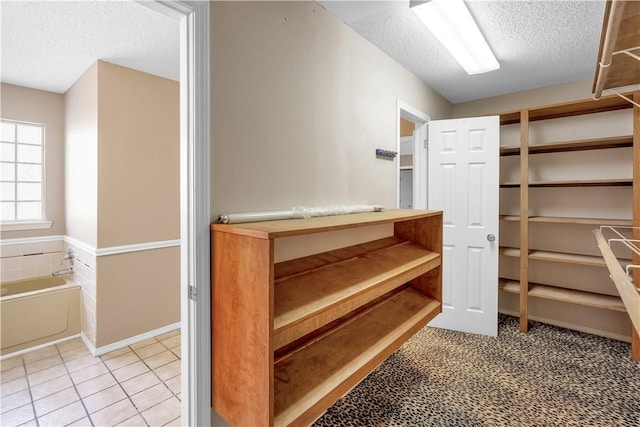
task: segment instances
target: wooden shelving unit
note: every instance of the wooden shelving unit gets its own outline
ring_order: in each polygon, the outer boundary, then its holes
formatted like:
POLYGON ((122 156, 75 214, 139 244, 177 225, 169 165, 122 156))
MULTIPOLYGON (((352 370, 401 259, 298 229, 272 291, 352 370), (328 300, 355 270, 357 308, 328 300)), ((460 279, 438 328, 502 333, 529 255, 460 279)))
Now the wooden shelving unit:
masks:
POLYGON ((507 247, 500 247, 500 255, 519 259, 519 280, 499 279, 499 287, 501 291, 519 295, 520 330, 527 333, 528 327, 529 309, 528 304, 529 298, 557 301, 615 311, 625 311, 620 297, 545 284, 529 282, 530 260, 575 265, 577 269, 582 266, 607 267, 602 257, 539 250, 530 247, 529 236, 529 224, 539 224, 540 228, 548 224, 560 224, 569 227, 589 225, 597 226, 602 225, 625 226, 640 225, 640 208, 635 209, 631 220, 616 218, 589 218, 586 211, 584 217, 531 216, 530 212, 536 208, 529 205, 529 188, 614 187, 633 187, 634 195, 639 191, 638 173, 634 173, 634 177, 619 179, 538 181, 529 179, 529 156, 550 153, 626 148, 633 147, 634 158, 640 157, 640 121, 638 112, 634 115, 634 128, 633 135, 594 138, 533 144, 530 140, 529 123, 546 120, 633 108, 632 104, 617 96, 609 96, 597 101, 589 99, 501 113, 501 125, 520 124, 520 146, 501 147, 501 156, 520 156, 520 181, 501 182, 500 187, 518 189, 520 196, 520 215, 502 215, 500 220, 510 222, 518 222, 520 231, 519 248, 507 247))
POLYGON ((441 255, 442 251, 442 213, 433 211, 389 210, 381 212, 231 225, 212 224, 212 322, 213 328, 212 363, 212 403, 217 412, 233 425, 308 425, 441 311, 442 291, 441 255), (274 239, 350 229, 393 222, 394 236, 274 264, 274 239))

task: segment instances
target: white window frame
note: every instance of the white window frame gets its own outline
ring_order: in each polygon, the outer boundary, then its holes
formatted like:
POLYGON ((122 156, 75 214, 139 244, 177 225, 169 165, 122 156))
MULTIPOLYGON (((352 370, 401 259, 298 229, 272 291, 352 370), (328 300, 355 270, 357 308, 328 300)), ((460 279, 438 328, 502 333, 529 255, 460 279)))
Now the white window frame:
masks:
MULTIPOLYGON (((41 188, 40 200, 39 201, 41 205, 40 218, 36 219, 22 220, 18 219, 10 220, 4 220, 0 221, 0 231, 14 231, 50 228, 53 222, 46 220, 46 158, 45 154, 46 150, 46 125, 42 123, 30 122, 22 120, 17 120, 0 118, 0 123, 12 123, 16 128, 16 133, 18 125, 36 126, 41 127, 42 131, 41 145, 41 178, 40 182, 41 188)), ((18 144, 23 144, 17 140, 17 135, 14 135, 14 141, 6 141, 2 140, 3 143, 14 143, 16 156, 13 162, 15 166, 14 174, 17 174, 17 168, 18 164, 17 153, 18 144)), ((15 192, 15 197, 14 201, 16 205, 16 210, 15 214, 17 217, 17 187, 18 181, 14 178, 15 192)))

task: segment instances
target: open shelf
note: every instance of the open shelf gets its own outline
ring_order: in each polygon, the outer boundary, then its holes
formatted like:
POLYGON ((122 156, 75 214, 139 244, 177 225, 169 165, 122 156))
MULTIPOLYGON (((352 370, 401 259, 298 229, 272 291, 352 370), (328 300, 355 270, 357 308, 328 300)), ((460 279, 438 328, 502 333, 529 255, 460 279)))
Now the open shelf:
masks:
MULTIPOLYGON (((625 109, 634 107, 633 105, 625 100, 615 95, 605 96, 596 101, 590 98, 581 100, 531 108, 528 109, 528 122, 581 115, 625 109)), ((516 111, 507 111, 499 113, 501 125, 506 125, 520 123, 521 119, 521 115, 520 110, 516 111)), ((632 94, 626 93, 625 96, 629 96, 632 94)))
POLYGON ((440 302, 433 300, 410 288, 405 288, 347 322, 321 336, 311 343, 275 361, 274 368, 275 419, 273 425, 288 425, 295 421, 298 425, 309 425, 317 416, 318 411, 317 404, 322 406, 325 401, 334 401, 347 392, 403 343, 440 312, 440 302))
POLYGON ((499 280, 499 289, 506 292, 518 294, 520 293, 520 282, 509 279, 505 279, 501 278, 499 280))
MULTIPOLYGON (((582 265, 587 266, 606 267, 603 257, 567 253, 537 250, 530 250, 528 257, 529 259, 534 260, 546 261, 582 265)), ((520 248, 503 247, 499 247, 499 255, 518 258, 520 257, 520 248)))
MULTIPOLYGON (((275 284, 274 311, 274 347, 278 349, 370 302, 392 290, 440 265, 440 255, 408 242, 362 254, 345 260, 340 259, 333 263, 290 277, 275 284)), ((329 258, 321 254, 316 257, 323 261, 329 258)), ((358 252, 359 247, 355 247, 353 252, 358 252)), ((382 243, 394 241, 386 239, 382 243)), ((344 253, 351 252, 345 249, 344 253)))
POLYGON ((601 257, 557 252, 534 250, 529 252, 529 259, 554 262, 583 265, 588 266, 605 267, 604 259, 601 257))
POLYGON ((519 258, 520 256, 520 249, 518 248, 503 247, 499 247, 499 255, 519 258))
POLYGON ((582 305, 610 310, 624 312, 626 311, 621 299, 619 297, 594 293, 539 284, 530 284, 529 291, 529 296, 546 299, 572 303, 582 305))
POLYGON ((529 109, 529 121, 535 121, 552 119, 566 117, 625 109, 631 108, 634 106, 622 98, 614 95, 603 97, 597 101, 590 99, 585 99, 571 102, 567 102, 534 108, 529 109))
MULTIPOLYGON (((618 219, 585 218, 560 217, 533 216, 528 218, 530 223, 541 223, 564 224, 589 225, 594 225, 598 226, 602 225, 623 226, 632 226, 632 220, 618 219)), ((510 221, 520 221, 520 216, 514 215, 501 215, 499 220, 510 221)))
MULTIPOLYGON (((538 154, 560 152, 605 149, 628 147, 633 147, 633 135, 622 136, 603 138, 590 139, 538 144, 528 146, 528 150, 529 154, 538 154)), ((504 156, 520 155, 520 146, 500 147, 500 154, 504 156)))
MULTIPOLYGON (((625 312, 626 310, 620 297, 601 294, 540 284, 529 283, 529 296, 538 298, 558 301, 598 308, 615 311, 625 312)), ((520 282, 508 279, 499 279, 499 289, 503 291, 516 294, 520 294, 520 282)))
MULTIPOLYGON (((430 320, 442 311, 442 211, 392 209, 379 212, 235 224, 212 224, 211 246, 212 262, 212 407, 232 425, 270 426, 310 424, 430 320), (393 234, 388 237, 348 246, 333 242, 333 250, 276 263, 276 239, 293 236, 304 246, 305 236, 341 230, 352 241, 358 241, 360 227, 389 224, 393 234)), ((333 235, 325 233, 322 240, 329 241, 333 235)))
MULTIPOLYGON (((528 184, 529 187, 599 187, 622 186, 632 186, 633 182, 632 178, 626 178, 624 179, 611 179, 589 180, 577 180, 555 181, 530 181, 528 184)), ((520 182, 512 181, 500 183, 500 188, 516 188, 520 187, 520 182)))

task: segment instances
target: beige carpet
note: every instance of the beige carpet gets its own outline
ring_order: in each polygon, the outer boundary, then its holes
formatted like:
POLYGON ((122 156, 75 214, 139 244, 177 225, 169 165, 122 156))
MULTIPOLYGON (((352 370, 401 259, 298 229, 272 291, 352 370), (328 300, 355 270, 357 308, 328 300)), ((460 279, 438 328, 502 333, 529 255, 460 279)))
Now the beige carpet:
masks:
POLYGON ((425 327, 355 388, 326 412, 313 426, 619 426, 640 427, 640 364, 630 360, 630 344, 534 322, 528 334, 518 333, 517 318, 499 315, 499 337, 493 338, 425 327))

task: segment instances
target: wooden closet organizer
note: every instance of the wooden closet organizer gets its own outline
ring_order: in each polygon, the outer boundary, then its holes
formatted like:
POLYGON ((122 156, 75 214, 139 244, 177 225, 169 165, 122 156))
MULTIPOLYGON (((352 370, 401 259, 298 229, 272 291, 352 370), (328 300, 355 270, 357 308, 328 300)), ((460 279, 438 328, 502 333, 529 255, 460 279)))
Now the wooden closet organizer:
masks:
POLYGON ((438 211, 386 210, 379 212, 240 224, 212 224, 212 407, 233 425, 277 426, 310 424, 441 311, 442 291, 441 255, 442 251, 442 213, 438 211), (274 239, 352 229, 381 224, 393 224, 394 236, 274 264, 274 239))
MULTIPOLYGON (((539 260, 551 262, 602 267, 606 268, 605 260, 601 257, 566 253, 531 250, 529 246, 529 224, 534 223, 633 226, 640 226, 640 120, 640 109, 635 107, 633 117, 633 135, 620 136, 529 145, 529 123, 531 122, 633 108, 632 104, 617 96, 608 96, 596 101, 591 99, 582 100, 526 109, 499 114, 501 125, 520 124, 520 146, 501 148, 501 156, 520 155, 520 180, 516 182, 501 182, 501 188, 520 188, 520 215, 502 215, 500 219, 504 221, 520 221, 520 248, 501 247, 500 252, 502 256, 519 258, 519 281, 499 278, 499 288, 505 292, 519 294, 520 331, 528 332, 528 302, 531 297, 565 302, 608 310, 627 312, 621 297, 529 282, 529 260, 539 260), (529 216, 529 188, 562 187, 608 187, 610 186, 632 186, 633 200, 632 220, 612 218, 607 219, 529 216), (547 181, 535 181, 529 179, 529 156, 546 153, 617 148, 633 146, 634 165, 633 177, 626 179, 547 181)), ((636 359, 640 358, 640 345, 634 337, 632 354, 636 359)), ((640 92, 625 95, 640 101, 640 92)))

